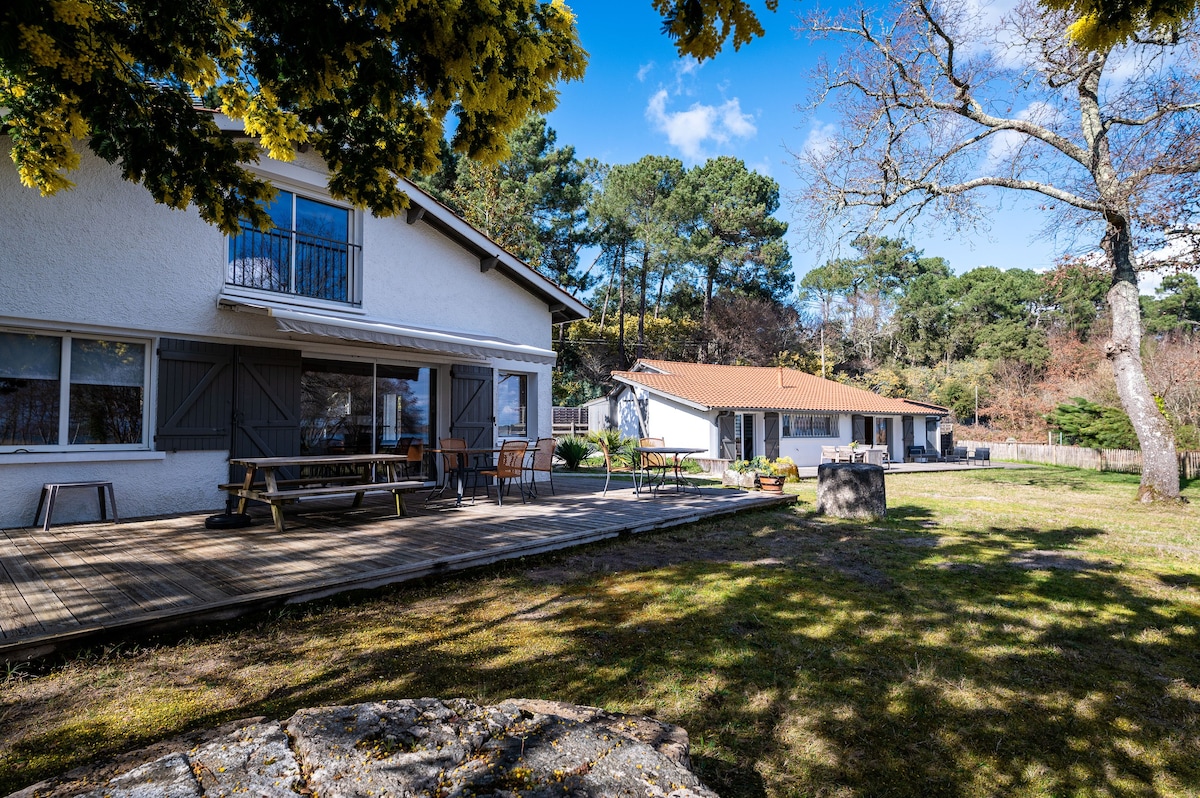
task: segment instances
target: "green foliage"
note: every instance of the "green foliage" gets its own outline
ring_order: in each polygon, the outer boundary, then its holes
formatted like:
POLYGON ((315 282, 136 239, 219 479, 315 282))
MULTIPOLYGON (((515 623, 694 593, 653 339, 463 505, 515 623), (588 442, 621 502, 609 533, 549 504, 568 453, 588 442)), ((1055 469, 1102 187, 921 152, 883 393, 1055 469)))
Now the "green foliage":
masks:
POLYGON ((1099 405, 1077 396, 1072 402, 1058 405, 1047 417, 1048 424, 1062 432, 1064 442, 1087 447, 1119 449, 1139 449, 1138 441, 1128 417, 1121 409, 1099 405))
POLYGON ((614 465, 619 465, 625 467, 632 467, 634 453, 632 448, 640 444, 637 438, 623 436, 619 430, 612 428, 601 430, 595 430, 588 433, 587 438, 598 446, 601 442, 605 445, 614 461, 614 465))
POLYGON ((1141 307, 1146 328, 1150 333, 1163 334, 1178 331, 1200 331, 1200 286, 1195 275, 1183 272, 1164 276, 1155 297, 1141 296, 1141 307))
POLYGON ((142 183, 158 202, 180 209, 195 204, 203 218, 232 233, 242 218, 269 223, 256 203, 273 193, 267 184, 246 168, 258 158, 259 144, 278 159, 289 160, 299 146, 310 145, 330 166, 330 193, 381 215, 395 214, 408 203, 393 177, 435 170, 446 118, 454 117, 453 150, 479 160, 493 161, 505 154, 505 137, 532 113, 549 111, 556 103, 558 81, 582 78, 586 60, 570 10, 560 2, 367 3, 309 2, 300 6, 268 0, 199 0, 172 4, 148 0, 75 0, 55 3, 9 2, 0 5, 0 107, 7 109, 2 128, 12 141, 12 158, 23 183, 49 195, 72 185, 65 173, 79 164, 78 143, 84 141, 100 157, 119 164, 125 178, 142 183), (220 111, 241 123, 254 140, 233 137, 219 129, 212 114, 194 109, 193 97, 217 98, 220 111))
POLYGON ((557 134, 540 115, 531 116, 507 138, 508 157, 491 165, 455 156, 447 144, 442 152, 452 160, 422 184, 463 218, 549 278, 575 292, 588 289, 590 279, 578 270, 579 249, 591 241, 585 213, 591 192, 589 167, 575 157, 574 146, 557 146, 557 134))
POLYGON ((1176 34, 1186 21, 1196 14, 1198 0, 1041 0, 1041 4, 1050 9, 1067 12, 1073 19, 1066 30, 1075 45, 1087 50, 1105 51, 1117 45, 1134 40, 1140 32, 1160 30, 1176 34))
MULTIPOLYGON (((654 7, 663 17, 663 31, 675 41, 679 53, 702 60, 716 56, 732 32, 734 50, 764 34, 761 24, 750 5, 742 0, 652 0, 654 7)), ((769 11, 775 11, 779 0, 765 0, 765 5, 769 11)))
POLYGON ((596 447, 584 437, 572 436, 565 436, 558 439, 555 454, 562 460, 569 471, 577 471, 583 461, 596 452, 596 447))

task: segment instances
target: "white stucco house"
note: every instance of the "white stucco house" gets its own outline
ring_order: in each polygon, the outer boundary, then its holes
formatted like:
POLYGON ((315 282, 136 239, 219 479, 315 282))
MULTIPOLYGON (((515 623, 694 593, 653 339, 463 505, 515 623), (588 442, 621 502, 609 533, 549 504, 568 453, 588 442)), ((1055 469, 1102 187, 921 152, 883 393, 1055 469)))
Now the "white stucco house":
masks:
MULTIPOLYGON (((217 485, 230 480, 229 457, 386 451, 450 435, 488 446, 506 436, 532 438, 551 434, 552 327, 587 316, 584 305, 409 183, 399 182, 413 203, 406 215, 380 219, 328 196, 325 165, 311 153, 285 163, 266 158, 255 168, 280 190, 269 209, 276 229, 227 237, 193 210, 177 211, 154 203, 145 188, 123 180, 118 169, 89 154, 71 176, 77 187, 49 198, 21 185, 12 167, 0 172, 0 528, 31 525, 42 483, 111 479, 122 518, 221 509, 226 498, 217 485)), ((95 492, 62 493, 53 521, 96 519, 95 492)), ((0 136, 0 161, 8 162, 10 141, 0 136)), ((427 457, 423 473, 432 477, 433 457, 427 457)))
POLYGON ((946 408, 904 399, 890 398, 795 370, 783 368, 717 365, 642 359, 631 370, 613 372, 614 391, 591 406, 590 418, 602 426, 617 428, 626 436, 662 438, 668 446, 704 448, 699 460, 729 461, 762 455, 772 458, 789 456, 800 466, 819 465, 822 446, 845 445, 855 441, 865 444, 887 446, 891 459, 901 461, 908 446, 921 445, 938 452, 941 421, 949 412, 946 408))

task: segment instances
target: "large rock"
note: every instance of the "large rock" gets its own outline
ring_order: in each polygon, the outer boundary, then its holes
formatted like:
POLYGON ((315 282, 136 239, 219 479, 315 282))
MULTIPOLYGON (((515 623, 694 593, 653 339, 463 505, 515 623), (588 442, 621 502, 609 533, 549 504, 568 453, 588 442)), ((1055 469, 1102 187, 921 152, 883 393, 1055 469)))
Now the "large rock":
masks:
POLYGON ((120 774, 97 780, 77 773, 73 783, 33 785, 15 796, 85 796, 89 798, 194 798, 243 794, 264 798, 293 798, 298 794, 337 798, 365 796, 442 796, 449 798, 588 796, 596 798, 718 798, 688 768, 688 736, 682 729, 647 718, 611 714, 597 708, 530 700, 515 700, 484 707, 465 700, 415 699, 301 710, 282 723, 259 720, 185 751, 174 751, 120 774))
POLYGON ((825 463, 818 466, 817 503, 817 513, 842 518, 876 520, 886 516, 886 498, 883 467, 862 463, 825 463))

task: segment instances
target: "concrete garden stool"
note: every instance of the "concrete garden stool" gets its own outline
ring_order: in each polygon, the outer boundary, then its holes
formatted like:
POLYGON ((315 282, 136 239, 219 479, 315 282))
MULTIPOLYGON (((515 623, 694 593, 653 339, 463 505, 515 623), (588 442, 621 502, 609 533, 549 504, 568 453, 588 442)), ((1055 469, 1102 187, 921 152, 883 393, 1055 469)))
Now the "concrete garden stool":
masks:
POLYGON ((115 524, 119 520, 118 517, 112 481, 97 480, 61 483, 44 483, 38 503, 33 526, 37 526, 44 505, 45 507, 45 519, 42 527, 44 531, 49 531, 56 498, 60 490, 72 488, 96 488, 99 502, 101 520, 107 520, 107 513, 105 495, 105 489, 108 493, 108 503, 112 508, 112 519, 115 524))

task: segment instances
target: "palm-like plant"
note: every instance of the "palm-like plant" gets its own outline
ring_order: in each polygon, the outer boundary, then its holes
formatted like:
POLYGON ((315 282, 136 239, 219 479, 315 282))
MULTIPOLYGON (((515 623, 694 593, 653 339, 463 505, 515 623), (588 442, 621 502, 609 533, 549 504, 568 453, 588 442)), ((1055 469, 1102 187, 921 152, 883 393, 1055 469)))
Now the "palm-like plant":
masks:
POLYGON ((577 471, 583 461, 596 451, 595 446, 585 438, 574 436, 566 436, 558 440, 555 454, 562 460, 569 471, 577 471))

